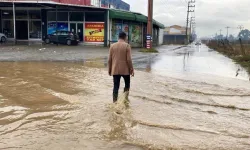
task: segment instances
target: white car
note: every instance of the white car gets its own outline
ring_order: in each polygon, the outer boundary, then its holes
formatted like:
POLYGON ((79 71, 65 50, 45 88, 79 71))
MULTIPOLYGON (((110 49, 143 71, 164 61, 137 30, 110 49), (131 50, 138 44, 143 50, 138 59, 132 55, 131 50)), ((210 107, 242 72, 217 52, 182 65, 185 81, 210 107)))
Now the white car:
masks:
POLYGON ((6 42, 7 40, 7 38, 5 34, 1 33, 0 34, 0 42, 6 42))

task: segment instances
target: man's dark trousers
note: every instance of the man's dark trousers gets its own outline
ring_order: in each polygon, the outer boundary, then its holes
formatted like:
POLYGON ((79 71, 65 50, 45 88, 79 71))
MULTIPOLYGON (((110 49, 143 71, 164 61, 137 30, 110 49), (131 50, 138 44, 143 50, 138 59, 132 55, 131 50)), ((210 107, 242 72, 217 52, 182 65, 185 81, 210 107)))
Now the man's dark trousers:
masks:
POLYGON ((114 85, 113 92, 113 102, 116 102, 117 101, 120 84, 120 80, 122 76, 124 79, 125 85, 124 92, 129 91, 130 87, 130 75, 113 75, 113 81, 114 85))

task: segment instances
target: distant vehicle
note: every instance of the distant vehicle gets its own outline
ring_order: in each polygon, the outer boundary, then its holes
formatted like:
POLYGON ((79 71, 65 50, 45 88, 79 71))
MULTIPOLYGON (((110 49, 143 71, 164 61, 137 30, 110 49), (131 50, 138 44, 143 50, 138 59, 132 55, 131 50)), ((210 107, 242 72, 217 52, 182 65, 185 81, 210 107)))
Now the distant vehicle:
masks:
POLYGON ((59 43, 61 44, 72 45, 77 45, 79 43, 79 39, 78 35, 75 34, 69 31, 58 31, 56 32, 55 32, 52 34, 47 35, 45 39, 45 43, 48 44, 52 43, 56 44, 60 44, 59 43))
POLYGON ((7 38, 5 34, 1 33, 0 34, 0 42, 4 42, 3 43, 7 41, 7 38))
POLYGON ((201 45, 201 42, 196 42, 195 45, 201 45))

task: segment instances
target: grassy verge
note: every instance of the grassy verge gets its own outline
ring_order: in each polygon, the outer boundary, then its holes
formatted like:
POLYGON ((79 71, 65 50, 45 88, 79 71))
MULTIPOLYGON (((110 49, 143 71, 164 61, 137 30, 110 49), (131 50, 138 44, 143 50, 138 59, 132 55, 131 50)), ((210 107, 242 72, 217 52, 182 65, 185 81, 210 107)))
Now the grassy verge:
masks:
POLYGON ((235 56, 231 57, 234 61, 235 59, 235 62, 239 64, 243 67, 247 69, 247 70, 250 75, 250 55, 246 55, 248 56, 235 56))
POLYGON ((157 50, 153 48, 149 49, 143 48, 145 49, 142 49, 138 52, 149 53, 158 53, 158 51, 157 50))

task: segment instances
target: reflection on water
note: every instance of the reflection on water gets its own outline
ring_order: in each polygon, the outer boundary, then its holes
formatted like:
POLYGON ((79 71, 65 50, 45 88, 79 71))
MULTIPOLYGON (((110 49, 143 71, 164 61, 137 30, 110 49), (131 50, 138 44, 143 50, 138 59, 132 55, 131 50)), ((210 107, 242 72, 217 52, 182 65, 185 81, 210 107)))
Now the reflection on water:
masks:
MULTIPOLYGON (((101 67, 102 62, 107 61, 103 59, 98 59, 93 61, 89 60, 83 63, 43 62, 0 62, 0 134, 1 138, 0 145, 0 149, 80 149, 85 149, 89 150, 98 149, 112 150, 121 149, 131 149, 135 150, 148 149, 156 150, 161 149, 241 149, 249 149, 250 121, 250 104, 249 100, 250 96, 250 92, 249 83, 239 81, 233 82, 228 79, 231 85, 227 86, 220 82, 214 84, 178 79, 137 71, 135 78, 132 78, 130 98, 131 104, 128 112, 121 114, 117 114, 108 106, 112 101, 112 78, 107 75, 106 69, 101 67), (237 83, 237 87, 232 86, 237 83)), ((185 56, 181 56, 187 66, 193 54, 191 52, 185 56)))
POLYGON ((152 72, 163 74, 163 71, 169 75, 174 73, 176 77, 176 74, 183 75, 183 74, 188 75, 197 74, 200 76, 217 76, 242 79, 245 80, 249 80, 249 76, 247 72, 241 66, 237 65, 230 59, 214 51, 212 51, 204 45, 200 46, 191 45, 186 47, 181 47, 177 49, 175 47, 171 48, 171 46, 163 46, 160 48, 161 54, 160 56, 156 58, 158 60, 152 64, 152 72))

